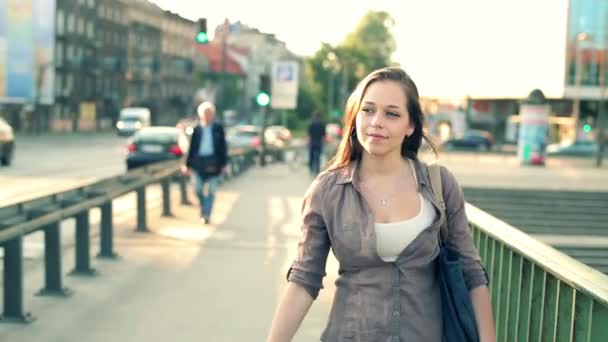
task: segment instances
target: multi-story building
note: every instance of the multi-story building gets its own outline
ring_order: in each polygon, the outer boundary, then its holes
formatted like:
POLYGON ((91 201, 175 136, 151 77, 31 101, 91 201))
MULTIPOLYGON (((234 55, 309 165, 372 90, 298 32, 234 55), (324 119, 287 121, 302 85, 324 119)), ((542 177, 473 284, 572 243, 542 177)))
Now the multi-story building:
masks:
POLYGON ((169 11, 165 11, 162 21, 161 34, 161 40, 162 52, 160 69, 162 81, 161 86, 161 91, 163 102, 162 106, 163 110, 162 120, 167 124, 175 124, 176 121, 192 112, 192 103, 195 91, 194 86, 194 66, 193 62, 195 50, 194 42, 197 31, 195 23, 176 14, 169 11))
POLYGON ((96 94, 98 103, 99 128, 106 128, 115 124, 117 120, 119 111, 125 101, 126 87, 125 73, 127 65, 128 27, 127 4, 125 0, 104 0, 98 2, 98 14, 96 34, 96 39, 98 43, 97 60, 99 71, 96 87, 96 94))
POLYGON ((127 90, 125 97, 124 106, 141 106, 148 107, 151 111, 151 118, 152 124, 158 124, 160 119, 162 101, 161 84, 161 60, 162 54, 161 25, 165 12, 157 6, 145 0, 129 0, 127 9, 128 23, 127 68, 126 72, 127 90))
POLYGON ((247 75, 245 87, 245 98, 249 100, 244 102, 245 106, 245 111, 248 112, 255 107, 255 97, 259 90, 260 75, 264 74, 270 75, 273 62, 281 60, 299 60, 301 59, 288 50, 285 43, 277 38, 274 34, 264 33, 255 28, 252 28, 240 22, 231 24, 225 23, 217 27, 215 31, 215 37, 221 37, 226 36, 227 45, 235 49, 228 48, 228 53, 233 55, 234 58, 241 59, 244 55, 248 59, 246 63, 241 63, 244 67, 247 75))
POLYGON ((97 60, 97 46, 95 32, 97 17, 97 2, 93 0, 66 0, 57 2, 55 21, 56 32, 55 49, 55 103, 51 122, 52 128, 57 130, 72 129, 90 129, 95 126, 95 118, 96 114, 94 108, 96 102, 97 60))

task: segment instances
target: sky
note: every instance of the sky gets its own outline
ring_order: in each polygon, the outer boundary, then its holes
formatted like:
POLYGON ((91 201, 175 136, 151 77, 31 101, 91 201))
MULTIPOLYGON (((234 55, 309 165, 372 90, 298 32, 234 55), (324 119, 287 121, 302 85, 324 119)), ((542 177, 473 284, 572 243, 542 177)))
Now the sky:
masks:
POLYGON ((151 0, 163 8, 175 12, 191 20, 206 16, 210 32, 227 17, 231 22, 239 21, 268 33, 272 33, 285 42, 291 51, 304 56, 311 56, 320 46, 321 42, 339 44, 369 10, 386 10, 397 21, 393 31, 397 44, 397 50, 393 58, 413 77, 423 97, 461 98, 468 95, 475 97, 525 97, 533 88, 540 88, 548 97, 563 97, 566 28, 568 0, 383 0, 314 0, 300 1, 278 0, 224 0, 215 2, 182 0, 151 0))

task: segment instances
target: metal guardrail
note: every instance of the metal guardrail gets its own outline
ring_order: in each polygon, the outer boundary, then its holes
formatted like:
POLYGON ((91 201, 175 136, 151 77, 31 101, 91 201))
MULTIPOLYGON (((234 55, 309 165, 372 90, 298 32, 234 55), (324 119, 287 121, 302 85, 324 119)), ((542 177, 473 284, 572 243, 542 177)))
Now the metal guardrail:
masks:
POLYGON ((608 277, 595 269, 591 268, 522 232, 472 205, 466 204, 466 211, 470 221, 474 240, 480 252, 482 260, 490 278, 490 289, 496 325, 498 341, 568 341, 601 342, 608 341, 608 277))
MULTIPOLYGON (((3 311, 0 321, 22 322, 26 323, 33 320, 32 315, 24 311, 23 237, 33 232, 44 231, 44 251, 45 285, 37 294, 53 296, 69 296, 72 292, 62 285, 62 256, 60 224, 63 220, 74 218, 76 222, 75 239, 75 267, 71 274, 76 275, 95 275, 90 262, 90 235, 89 210, 96 208, 101 210, 99 258, 116 259, 113 244, 112 200, 131 192, 137 192, 137 231, 147 232, 146 211, 146 186, 160 182, 162 189, 162 216, 171 216, 171 203, 170 188, 173 180, 177 180, 180 186, 181 204, 189 204, 186 178, 180 175, 180 163, 176 161, 169 161, 148 166, 120 175, 112 177, 71 189, 34 198, 0 207, 0 247, 4 249, 3 268, 3 311)), ((243 149, 231 149, 226 180, 236 176, 255 163, 255 152, 243 149)))

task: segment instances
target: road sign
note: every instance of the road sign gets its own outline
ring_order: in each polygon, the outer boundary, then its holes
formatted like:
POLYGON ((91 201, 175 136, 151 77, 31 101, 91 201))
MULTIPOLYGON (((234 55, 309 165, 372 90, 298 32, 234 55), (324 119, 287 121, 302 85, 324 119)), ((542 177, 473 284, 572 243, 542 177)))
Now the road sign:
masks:
POLYGON ((295 61, 280 61, 273 64, 271 81, 272 79, 271 92, 271 107, 274 109, 295 109, 297 105, 297 101, 299 78, 299 64, 295 61))

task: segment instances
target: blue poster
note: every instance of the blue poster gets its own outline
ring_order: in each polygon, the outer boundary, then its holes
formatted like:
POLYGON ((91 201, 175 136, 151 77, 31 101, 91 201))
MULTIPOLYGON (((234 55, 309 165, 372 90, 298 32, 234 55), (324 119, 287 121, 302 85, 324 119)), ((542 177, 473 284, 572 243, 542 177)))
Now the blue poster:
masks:
POLYGON ((33 29, 32 12, 33 8, 32 0, 8 0, 7 15, 8 28, 7 29, 7 61, 6 76, 8 88, 7 93, 8 100, 15 100, 20 101, 33 99, 34 93, 34 68, 33 29))
POLYGON ((38 102, 45 104, 52 104, 54 101, 54 76, 55 72, 54 63, 54 24, 55 2, 51 0, 34 0, 34 37, 35 75, 34 94, 37 98, 38 102))
POLYGON ((5 0, 0 0, 0 99, 6 98, 7 94, 6 95, 7 85, 6 74, 7 44, 7 9, 5 0))

